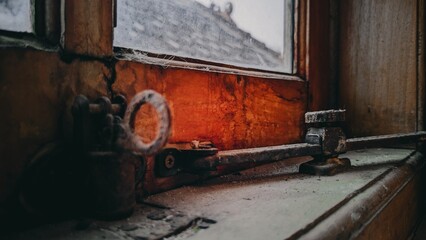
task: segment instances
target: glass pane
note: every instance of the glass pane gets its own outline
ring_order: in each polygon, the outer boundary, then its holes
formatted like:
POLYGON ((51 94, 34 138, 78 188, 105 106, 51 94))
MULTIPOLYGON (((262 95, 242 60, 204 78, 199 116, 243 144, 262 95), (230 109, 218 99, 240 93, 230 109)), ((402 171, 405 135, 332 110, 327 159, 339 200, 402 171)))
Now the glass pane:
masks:
POLYGON ((195 0, 118 0, 117 6, 118 20, 114 36, 114 46, 136 49, 156 54, 164 54, 204 60, 244 67, 291 73, 292 53, 292 26, 292 9, 292 0, 195 0))
POLYGON ((18 32, 32 32, 31 9, 31 5, 30 0, 0 0, 0 29, 3 30, 18 32))

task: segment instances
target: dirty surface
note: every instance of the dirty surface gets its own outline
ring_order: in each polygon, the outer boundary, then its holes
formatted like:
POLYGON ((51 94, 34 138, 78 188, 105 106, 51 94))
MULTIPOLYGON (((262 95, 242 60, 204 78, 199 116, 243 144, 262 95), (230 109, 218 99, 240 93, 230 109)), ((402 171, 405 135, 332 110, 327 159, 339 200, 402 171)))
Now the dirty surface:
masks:
POLYGON ((87 219, 69 221, 60 223, 50 224, 37 229, 33 229, 13 236, 6 236, 6 239, 47 239, 45 240, 56 239, 67 240, 76 239, 83 240, 104 239, 108 240, 113 239, 157 239, 165 237, 181 229, 185 229, 189 226, 197 226, 209 221, 198 218, 195 216, 186 214, 177 210, 151 206, 140 204, 130 218, 118 221, 102 221, 87 219))
POLYGON ((379 168, 368 170, 347 172, 330 177, 321 177, 296 174, 275 174, 268 171, 274 169, 273 164, 259 168, 258 172, 252 170, 247 174, 243 171, 240 176, 226 176, 206 182, 196 186, 190 186, 167 192, 163 194, 151 196, 146 200, 180 209, 185 212, 208 217, 218 221, 207 230, 200 230, 189 239, 286 239, 302 228, 306 226, 342 201, 356 190, 361 188, 386 171, 388 167, 379 168))
POLYGON ((349 197, 356 191, 370 183, 398 162, 410 155, 414 150, 394 149, 375 149, 355 152, 350 152, 344 156, 351 158, 354 166, 351 171, 328 177, 309 176, 297 173, 298 164, 310 160, 309 157, 293 159, 274 163, 205 181, 192 186, 188 186, 148 197, 143 204, 139 205, 135 213, 128 219, 112 222, 84 220, 53 224, 24 232, 16 236, 12 236, 11 239, 40 239, 159 239, 163 238, 172 239, 285 239, 306 226, 349 197), (362 166, 374 163, 375 167, 366 168, 362 166))
POLYGON ((399 163, 411 153, 413 152, 413 150, 407 149, 398 149, 382 148, 378 148, 373 150, 371 149, 364 149, 352 151, 346 153, 339 156, 343 158, 347 158, 351 159, 352 166, 357 167, 362 167, 378 165, 382 164, 386 164, 399 163))

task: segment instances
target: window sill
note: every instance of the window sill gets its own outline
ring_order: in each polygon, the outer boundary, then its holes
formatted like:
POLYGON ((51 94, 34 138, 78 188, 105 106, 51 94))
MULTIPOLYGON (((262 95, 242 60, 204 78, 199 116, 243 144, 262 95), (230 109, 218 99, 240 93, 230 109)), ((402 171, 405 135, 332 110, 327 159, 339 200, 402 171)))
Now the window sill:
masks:
POLYGON ((354 166, 351 171, 328 177, 309 176, 297 173, 297 164, 309 158, 300 158, 278 162, 243 171, 239 173, 209 180, 197 185, 185 187, 148 197, 143 204, 139 205, 132 217, 121 221, 109 222, 93 221, 83 230, 74 229, 82 222, 74 221, 50 225, 21 233, 17 239, 25 239, 25 236, 60 239, 70 238, 87 239, 102 236, 113 239, 124 239, 128 237, 155 238, 171 237, 195 239, 281 239, 289 238, 326 239, 368 238, 372 236, 397 239, 405 239, 412 233, 420 215, 421 198, 419 189, 423 172, 424 159, 422 155, 406 149, 370 149, 346 154, 352 161, 354 166), (60 230, 62 238, 56 234, 60 230))

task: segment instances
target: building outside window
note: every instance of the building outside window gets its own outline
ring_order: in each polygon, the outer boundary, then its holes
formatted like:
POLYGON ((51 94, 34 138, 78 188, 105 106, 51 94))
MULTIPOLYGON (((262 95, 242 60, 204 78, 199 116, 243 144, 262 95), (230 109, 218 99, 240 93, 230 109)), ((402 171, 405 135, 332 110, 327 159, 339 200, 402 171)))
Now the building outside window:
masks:
POLYGON ((164 55, 188 59, 194 59, 234 66, 278 72, 291 73, 292 65, 292 19, 293 13, 291 0, 270 0, 264 1, 244 0, 222 1, 198 0, 146 0, 142 1, 120 0, 117 3, 117 14, 118 22, 114 34, 114 45, 117 47, 140 50, 150 55, 164 57, 164 55))

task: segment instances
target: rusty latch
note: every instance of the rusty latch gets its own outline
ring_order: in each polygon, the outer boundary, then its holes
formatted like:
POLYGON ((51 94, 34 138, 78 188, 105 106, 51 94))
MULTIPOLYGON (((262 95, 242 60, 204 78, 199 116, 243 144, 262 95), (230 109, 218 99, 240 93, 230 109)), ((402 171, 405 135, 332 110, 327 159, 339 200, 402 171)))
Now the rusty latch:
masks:
POLYGON ((191 164, 194 159, 205 157, 212 156, 218 153, 218 150, 211 141, 204 141, 194 140, 187 143, 183 143, 167 144, 160 153, 156 155, 155 160, 155 172, 158 177, 166 177, 175 175, 184 170, 191 171, 191 164))
POLYGON ((345 110, 328 110, 326 111, 309 112, 305 114, 305 122, 308 128, 305 138, 305 142, 311 144, 317 144, 321 146, 321 154, 313 155, 314 160, 301 165, 299 169, 300 172, 318 175, 331 175, 344 170, 351 166, 349 158, 339 158, 338 155, 346 152, 347 148, 346 140, 346 136, 340 125, 341 123, 345 121, 345 110))
POLYGON ((144 156, 149 155, 154 155, 161 150, 166 143, 170 133, 170 112, 165 99, 158 93, 152 90, 145 90, 135 95, 127 107, 126 100, 123 96, 114 97, 111 101, 108 97, 102 97, 91 103, 83 94, 76 97, 73 105, 74 127, 74 148, 78 159, 82 164, 82 172, 87 172, 89 180, 87 187, 88 199, 87 203, 95 216, 108 219, 126 217, 131 213, 135 204, 135 184, 137 180, 136 169, 141 169, 141 173, 145 171, 144 156), (154 140, 149 143, 144 143, 134 131, 135 118, 138 111, 143 104, 152 104, 159 117, 159 130, 154 140))

